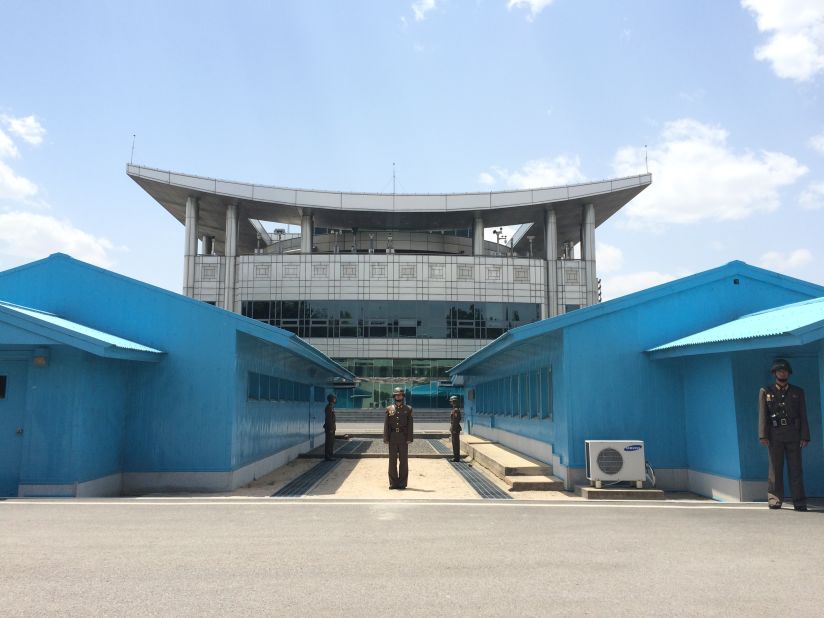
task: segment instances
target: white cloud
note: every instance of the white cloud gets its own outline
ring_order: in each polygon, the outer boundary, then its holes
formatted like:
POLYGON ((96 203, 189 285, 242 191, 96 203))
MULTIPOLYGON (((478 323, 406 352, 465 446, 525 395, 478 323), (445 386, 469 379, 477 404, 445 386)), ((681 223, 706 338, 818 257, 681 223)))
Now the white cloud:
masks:
POLYGON ((762 255, 758 263, 766 269, 783 272, 795 270, 811 262, 813 258, 812 254, 809 250, 802 248, 786 254, 778 251, 770 251, 762 255))
MULTIPOLYGON (((624 210, 632 228, 653 227, 670 224, 686 224, 704 221, 741 220, 759 212, 775 211, 780 205, 779 188, 792 184, 807 172, 807 168, 792 157, 782 153, 765 151, 755 154, 749 151, 736 152, 727 144, 728 132, 721 127, 706 125, 689 118, 668 122, 661 132, 660 143, 649 148, 649 169, 653 176, 653 184, 633 200, 624 210)), ((616 153, 612 164, 618 176, 634 175, 645 172, 645 153, 643 148, 624 147, 616 153)))
POLYGON ((771 33, 768 42, 755 50, 755 59, 770 62, 774 72, 780 77, 802 81, 807 81, 824 69, 824 4, 819 0, 742 0, 741 5, 755 14, 758 29, 762 32, 771 33))
MULTIPOLYGON (((503 181, 508 189, 525 189, 568 185, 582 182, 587 179, 580 170, 580 161, 578 157, 560 155, 552 159, 546 158, 527 162, 520 170, 511 172, 506 169, 495 167, 491 168, 499 180, 503 181)), ((495 184, 495 177, 485 172, 478 177, 485 184, 495 184)))
POLYGON ((812 182, 802 193, 799 200, 801 207, 808 210, 817 210, 824 209, 824 182, 812 182))
POLYGON ((551 5, 555 0, 508 0, 508 9, 519 8, 529 9, 530 13, 527 19, 531 21, 545 8, 551 5))
POLYGON ((436 8, 437 0, 417 0, 412 4, 412 8, 416 21, 423 21, 429 12, 436 8))
MULTIPOLYGON (((657 285, 665 283, 686 275, 674 275, 652 271, 644 271, 640 272, 609 276, 602 279, 602 300, 608 300, 657 285)), ((598 261, 600 266, 600 257, 598 261)))
POLYGON ((10 137, 0 128, 0 159, 7 158, 19 158, 19 152, 16 146, 10 137))
POLYGON ((486 172, 481 172, 478 177, 478 182, 485 186, 493 186, 496 182, 494 177, 490 174, 486 172))
POLYGON ((619 248, 600 241, 596 241, 596 252, 597 268, 599 276, 603 273, 613 273, 620 270, 623 264, 623 251, 619 248))
POLYGON ((34 196, 37 192, 37 186, 29 180, 21 176, 16 175, 14 171, 7 165, 0 160, 0 199, 23 200, 34 196))
POLYGON ((34 115, 23 117, 13 117, 6 115, 1 115, 0 119, 8 128, 10 132, 32 145, 38 145, 42 143, 44 136, 46 132, 44 128, 39 122, 34 115))
POLYGON ((824 132, 814 136, 809 139, 809 145, 815 150, 821 154, 824 154, 824 132))
POLYGON ((70 222, 43 215, 12 211, 0 214, 0 269, 10 268, 35 259, 39 259, 55 252, 64 252, 78 259, 108 268, 113 264, 108 254, 114 247, 108 239, 96 237, 73 226, 70 222))

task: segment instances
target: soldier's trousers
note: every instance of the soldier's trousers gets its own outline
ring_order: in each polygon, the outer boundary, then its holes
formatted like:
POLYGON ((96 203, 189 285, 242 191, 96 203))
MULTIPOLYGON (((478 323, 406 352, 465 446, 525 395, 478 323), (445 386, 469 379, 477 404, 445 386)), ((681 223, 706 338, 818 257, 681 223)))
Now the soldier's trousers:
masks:
POLYGON ((782 441, 771 438, 768 449, 769 457, 768 490, 768 501, 770 505, 781 505, 784 499, 784 460, 787 460, 790 489, 794 506, 806 506, 806 498, 803 481, 801 449, 799 440, 787 441, 782 441))
POLYGON ((460 432, 452 432, 451 434, 453 454, 453 460, 460 460, 460 432))
POLYGON ((325 458, 332 458, 334 453, 335 431, 325 430, 325 445, 324 454, 325 458))
POLYGON ((407 487, 408 473, 408 445, 405 434, 401 432, 394 432, 390 434, 389 445, 389 465, 388 469, 389 483, 390 487, 403 488, 407 487))

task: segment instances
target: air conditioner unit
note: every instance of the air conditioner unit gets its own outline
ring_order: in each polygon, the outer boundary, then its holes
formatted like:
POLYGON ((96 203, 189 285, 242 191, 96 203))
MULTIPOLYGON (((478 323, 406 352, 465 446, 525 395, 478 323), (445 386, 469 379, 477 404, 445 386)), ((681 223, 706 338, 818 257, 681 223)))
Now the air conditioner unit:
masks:
POLYGON ((586 478, 599 489, 603 482, 624 481, 634 482, 637 488, 641 488, 646 476, 644 442, 636 440, 622 441, 589 440, 585 442, 586 458, 586 478))

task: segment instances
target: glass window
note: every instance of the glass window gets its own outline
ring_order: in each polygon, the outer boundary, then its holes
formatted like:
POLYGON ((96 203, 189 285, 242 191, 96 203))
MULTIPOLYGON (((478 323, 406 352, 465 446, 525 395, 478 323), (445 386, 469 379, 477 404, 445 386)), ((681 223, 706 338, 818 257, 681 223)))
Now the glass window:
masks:
POLYGON ((259 374, 253 372, 249 372, 248 374, 247 394, 247 398, 253 400, 257 400, 259 397, 259 374))
POLYGON ((545 404, 541 410, 541 418, 546 418, 552 421, 553 415, 553 379, 552 368, 550 367, 542 372, 542 378, 543 386, 542 391, 545 398, 545 404))
POLYGON ((270 398, 270 381, 269 376, 265 375, 260 375, 259 380, 259 399, 263 401, 268 401, 270 398))

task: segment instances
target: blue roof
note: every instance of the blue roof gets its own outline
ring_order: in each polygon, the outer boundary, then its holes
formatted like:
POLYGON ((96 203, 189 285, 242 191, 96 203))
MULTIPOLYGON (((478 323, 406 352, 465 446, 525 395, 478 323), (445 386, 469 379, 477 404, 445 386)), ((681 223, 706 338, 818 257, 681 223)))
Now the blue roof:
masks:
POLYGON ((750 314, 729 322, 650 349, 649 352, 678 351, 670 356, 698 353, 697 346, 702 346, 700 353, 721 351, 719 347, 711 345, 727 342, 741 342, 769 338, 781 338, 780 345, 802 345, 812 340, 824 338, 824 327, 824 297, 794 303, 750 314), (688 351, 684 348, 694 348, 688 351))
POLYGON ((42 336, 55 342, 79 348, 101 356, 115 357, 133 360, 157 360, 164 352, 60 317, 54 314, 9 303, 0 301, 0 319, 11 324, 42 336))
POLYGON ((187 303, 196 311, 209 312, 220 312, 228 319, 233 321, 237 331, 243 332, 259 339, 279 346, 332 376, 354 379, 354 375, 338 363, 292 333, 239 314, 200 301, 84 262, 62 253, 54 253, 48 257, 1 272, 0 276, 17 271, 36 268, 48 263, 63 262, 81 269, 128 282, 132 285, 144 288, 155 294, 159 294, 174 299, 174 302, 187 303))
POLYGON ((719 267, 623 296, 606 302, 593 305, 568 313, 529 324, 508 331, 449 370, 449 374, 454 377, 465 373, 471 368, 493 357, 505 360, 510 348, 524 345, 529 341, 576 324, 625 309, 727 277, 746 276, 805 292, 812 296, 824 296, 824 287, 791 277, 753 266, 741 261, 736 260, 719 267))

